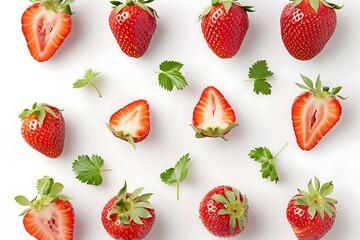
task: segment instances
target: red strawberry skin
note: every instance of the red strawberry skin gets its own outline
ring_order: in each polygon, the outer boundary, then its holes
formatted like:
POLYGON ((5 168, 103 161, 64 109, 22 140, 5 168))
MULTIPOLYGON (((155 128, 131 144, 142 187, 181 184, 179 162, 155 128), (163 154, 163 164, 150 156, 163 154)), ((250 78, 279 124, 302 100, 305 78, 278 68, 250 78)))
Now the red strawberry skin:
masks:
POLYGON ((50 106, 50 109, 55 113, 56 117, 55 117, 47 111, 44 121, 41 126, 39 122, 37 115, 33 114, 23 119, 21 130, 22 135, 26 142, 33 148, 43 154, 51 158, 56 158, 60 156, 62 152, 64 147, 65 135, 65 122, 62 113, 56 108, 50 106))
POLYGON ((38 212, 34 210, 29 210, 25 215, 23 219, 23 223, 25 228, 28 233, 38 240, 73 240, 74 222, 75 217, 74 210, 72 205, 69 201, 57 200, 46 207, 42 209, 38 212))
MULTIPOLYGON (((325 214, 323 221, 317 212, 313 219, 308 213, 308 207, 301 205, 294 205, 296 198, 301 194, 297 194, 289 201, 286 212, 286 215, 289 222, 294 231, 295 234, 299 240, 318 240, 322 238, 332 227, 335 221, 336 215, 335 213, 330 219, 329 214, 325 214)), ((331 205, 335 208, 335 205, 331 205)))
MULTIPOLYGON (((132 221, 131 220, 130 225, 125 225, 120 222, 116 214, 111 215, 111 220, 107 219, 108 212, 116 208, 115 203, 118 199, 118 196, 115 196, 109 200, 104 207, 101 216, 101 220, 105 229, 109 234, 112 238, 116 239, 127 240, 140 240, 145 238, 151 230, 156 218, 155 211, 154 209, 147 209, 150 213, 152 217, 142 219, 143 225, 137 224, 132 221)), ((127 193, 127 198, 129 195, 127 193)))
POLYGON ((311 6, 308 0, 304 0, 300 4, 293 8, 291 7, 292 3, 287 4, 282 11, 280 23, 281 27, 281 34, 284 45, 290 54, 295 58, 299 60, 309 60, 313 58, 321 52, 335 31, 337 23, 337 17, 334 9, 326 6, 321 2, 317 14, 311 6))
POLYGON ((324 99, 314 97, 314 95, 310 92, 305 92, 305 93, 297 97, 294 102, 292 106, 292 118, 293 126, 298 145, 303 150, 310 150, 315 147, 318 143, 340 119, 342 112, 342 108, 337 98, 333 96, 328 96, 324 99))
MULTIPOLYGON (((225 214, 219 216, 218 211, 225 208, 223 204, 212 199, 213 194, 220 194, 225 196, 225 189, 230 190, 231 192, 232 188, 229 186, 218 186, 213 189, 206 194, 200 203, 199 210, 199 215, 202 222, 205 227, 209 232, 218 237, 231 237, 237 235, 241 232, 240 228, 236 225, 235 229, 232 231, 229 224, 230 219, 230 215, 225 214)), ((244 196, 240 195, 241 202, 244 196)))
MULTIPOLYGON (((121 49, 124 53, 130 57, 138 58, 144 55, 147 50, 150 43, 153 35, 156 29, 156 20, 155 16, 151 16, 147 11, 134 4, 125 7, 117 13, 117 8, 113 9, 109 17, 109 22, 110 28, 115 38, 121 49)), ((149 11, 152 11, 151 7, 149 11)))
POLYGON ((65 12, 61 12, 57 13, 53 11, 46 9, 41 3, 37 3, 30 6, 24 13, 21 20, 22 26, 22 30, 26 40, 30 53, 35 60, 42 62, 49 60, 55 53, 62 44, 65 39, 69 34, 71 30, 72 26, 72 20, 71 15, 65 12))
POLYGON ((201 24, 202 32, 207 43, 209 47, 218 57, 223 58, 230 58, 234 56, 239 50, 241 46, 246 34, 249 27, 249 21, 247 12, 241 7, 233 3, 228 13, 226 13, 223 4, 216 5, 218 6, 213 6, 209 14, 205 16, 202 20, 201 24))

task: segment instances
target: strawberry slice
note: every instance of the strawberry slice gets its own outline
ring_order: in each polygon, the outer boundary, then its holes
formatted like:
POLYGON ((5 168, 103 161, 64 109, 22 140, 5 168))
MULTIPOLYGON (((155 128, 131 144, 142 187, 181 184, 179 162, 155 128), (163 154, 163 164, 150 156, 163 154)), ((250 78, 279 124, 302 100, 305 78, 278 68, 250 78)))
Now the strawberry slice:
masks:
POLYGON ((37 186, 38 196, 31 201, 25 197, 20 195, 15 197, 17 203, 23 206, 29 207, 21 213, 20 216, 24 215, 23 224, 26 230, 30 235, 39 240, 72 240, 73 238, 74 224, 75 216, 73 207, 69 200, 72 198, 60 194, 64 187, 61 183, 55 182, 52 178, 45 176, 37 181, 37 186))
POLYGON ((57 200, 46 208, 41 210, 38 212, 34 210, 29 210, 24 217, 23 221, 26 231, 37 239, 46 240, 73 240, 74 213, 73 208, 70 202, 68 201, 57 200))
POLYGON ((128 142, 136 149, 135 143, 139 142, 143 140, 148 136, 150 129, 150 113, 149 106, 146 100, 141 99, 133 102, 127 105, 116 112, 112 115, 108 124, 107 123, 108 128, 115 136, 128 142))
POLYGON ((199 138, 210 137, 220 137, 226 140, 225 136, 229 131, 238 126, 239 125, 235 123, 236 119, 235 113, 227 101, 219 90, 212 86, 209 86, 203 90, 199 101, 195 107, 193 113, 193 125, 191 125, 196 133, 195 137, 199 138))
POLYGON ((47 61, 53 56, 70 32, 72 27, 71 10, 69 4, 75 0, 66 0, 62 3, 62 1, 50 0, 37 1, 26 10, 25 11, 22 17, 22 30, 28 45, 30 52, 34 59, 40 62, 47 61))
POLYGON ((292 120, 297 142, 300 148, 307 151, 315 147, 318 143, 340 119, 342 112, 342 108, 337 98, 344 99, 346 98, 336 94, 341 90, 342 87, 333 88, 330 93, 328 87, 323 87, 320 78, 318 77, 314 87, 313 82, 308 77, 302 76, 302 78, 306 85, 296 84, 307 91, 296 98, 292 106, 292 120))

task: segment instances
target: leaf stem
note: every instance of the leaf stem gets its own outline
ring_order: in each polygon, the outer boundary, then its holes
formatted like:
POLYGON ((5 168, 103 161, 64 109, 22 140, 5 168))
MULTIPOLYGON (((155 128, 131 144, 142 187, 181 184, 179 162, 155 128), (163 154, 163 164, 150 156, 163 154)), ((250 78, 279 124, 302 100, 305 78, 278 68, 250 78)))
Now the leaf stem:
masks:
POLYGON ((278 156, 283 149, 288 145, 288 141, 276 154, 274 157, 274 159, 278 156))
POLYGON ((178 181, 176 184, 176 196, 178 201, 179 199, 179 194, 180 196, 179 191, 180 185, 178 181))
POLYGON ((108 172, 112 170, 113 169, 104 169, 106 170, 101 170, 101 172, 108 172))
POLYGON ((102 97, 102 95, 98 88, 95 86, 97 85, 91 84, 96 90, 97 91, 100 98, 102 97))

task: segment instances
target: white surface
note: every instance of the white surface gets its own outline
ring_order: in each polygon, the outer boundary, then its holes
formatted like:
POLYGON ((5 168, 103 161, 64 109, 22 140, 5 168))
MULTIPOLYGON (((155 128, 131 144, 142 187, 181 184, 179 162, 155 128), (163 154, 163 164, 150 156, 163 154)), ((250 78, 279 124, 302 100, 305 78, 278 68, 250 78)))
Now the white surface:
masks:
POLYGON ((17 216, 24 208, 15 203, 14 196, 22 194, 31 198, 36 194, 35 182, 46 174, 65 185, 64 193, 74 197, 72 201, 76 211, 75 240, 88 240, 111 239, 103 228, 99 217, 103 206, 120 188, 126 179, 130 190, 144 185, 145 191, 155 193, 151 201, 156 208, 157 220, 147 240, 171 240, 217 239, 205 230, 198 217, 198 205, 204 195, 213 187, 223 184, 234 186, 248 196, 250 208, 248 227, 238 238, 256 240, 289 240, 295 237, 286 219, 285 212, 288 201, 296 192, 297 188, 305 189, 309 180, 316 175, 323 182, 333 180, 335 187, 333 197, 339 200, 337 218, 333 228, 324 239, 331 240, 352 240, 360 238, 360 217, 357 207, 360 201, 359 179, 360 161, 357 151, 360 147, 360 94, 359 52, 360 32, 355 23, 360 22, 359 1, 337 0, 338 4, 345 4, 344 9, 338 11, 338 24, 336 32, 322 53, 312 60, 305 62, 296 61, 286 51, 280 38, 279 19, 283 7, 288 1, 249 0, 240 2, 256 6, 256 12, 249 14, 250 28, 240 51, 234 58, 227 60, 218 59, 205 44, 197 17, 211 0, 194 1, 190 0, 176 1, 158 0, 151 4, 159 13, 158 26, 147 54, 139 59, 131 59, 123 54, 112 35, 107 22, 111 7, 108 1, 78 0, 71 6, 74 11, 72 32, 52 59, 44 63, 35 62, 29 54, 21 29, 20 17, 30 3, 24 0, 2 2, 0 55, 2 66, 2 113, 1 147, 2 163, 0 209, 1 214, 0 239, 12 240, 31 239, 22 226, 22 218, 17 216), (343 112, 341 120, 311 152, 302 152, 297 145, 292 128, 290 111, 293 100, 302 91, 293 83, 301 81, 300 74, 314 78, 320 73, 324 83, 332 87, 343 85, 342 95, 350 98, 342 102, 343 112), (29 147, 22 138, 20 131, 21 124, 18 115, 24 108, 30 108, 34 102, 46 102, 63 109, 66 125, 66 142, 62 156, 54 160, 46 158, 29 147), (193 110, 203 89, 212 84, 221 91, 235 110, 240 126, 228 134, 229 142, 218 139, 196 139, 190 126, 193 110), (151 132, 147 139, 137 145, 136 151, 127 143, 114 137, 107 129, 105 125, 112 113, 132 101, 142 98, 147 99, 151 108, 151 132), (72 162, 81 154, 100 154, 105 160, 105 167, 112 168, 112 172, 104 174, 104 184, 99 187, 88 186, 76 180, 71 169, 72 162), (181 91, 167 92, 158 86, 156 71, 163 60, 178 60, 185 64, 183 71, 190 86, 181 91), (275 153, 286 142, 290 143, 277 158, 280 181, 277 185, 261 178, 260 165, 246 156, 253 147, 267 146, 275 153), (253 94, 251 83, 246 82, 248 67, 258 59, 266 59, 275 75, 270 80, 274 91, 269 97, 253 94), (191 157, 189 177, 181 186, 181 200, 176 202, 175 187, 163 184, 159 177, 161 172, 174 165, 179 158, 188 151, 191 157), (73 89, 71 84, 89 68, 102 72, 97 82, 103 95, 101 100, 93 88, 73 89))

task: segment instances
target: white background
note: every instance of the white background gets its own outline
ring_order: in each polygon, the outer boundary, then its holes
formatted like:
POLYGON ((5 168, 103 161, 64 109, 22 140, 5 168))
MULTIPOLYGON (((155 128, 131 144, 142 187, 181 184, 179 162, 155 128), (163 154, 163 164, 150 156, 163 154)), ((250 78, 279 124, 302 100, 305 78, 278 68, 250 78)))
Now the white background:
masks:
POLYGON ((75 240, 98 240, 111 239, 101 225, 100 214, 105 203, 116 193, 127 179, 129 191, 143 185, 146 192, 154 192, 151 203, 156 207, 157 220, 147 239, 158 240, 180 240, 217 239, 206 231, 198 217, 199 202, 210 189, 223 184, 234 186, 248 196, 250 208, 248 227, 238 238, 256 240, 283 240, 296 239, 285 216, 287 203, 299 188, 305 189, 309 180, 316 176, 323 182, 332 180, 336 188, 332 197, 338 199, 338 213, 334 228, 323 238, 329 240, 352 240, 360 238, 360 218, 358 205, 360 201, 359 177, 360 163, 358 152, 360 145, 360 94, 359 45, 360 39, 358 1, 338 0, 338 4, 346 4, 338 13, 338 25, 335 33, 323 52, 311 61, 303 62, 293 59, 286 51, 281 41, 279 19, 283 7, 289 1, 248 0, 241 3, 256 6, 256 13, 249 13, 250 27, 240 51, 231 60, 218 59, 205 44, 197 18, 211 0, 184 0, 180 1, 158 0, 151 4, 159 13, 158 26, 147 53, 141 59, 132 59, 122 53, 107 24, 112 5, 108 1, 78 0, 71 6, 74 12, 72 31, 54 57, 45 63, 38 63, 30 56, 21 29, 21 16, 30 3, 24 0, 2 2, 0 47, 1 69, 1 145, 0 238, 6 240, 32 239, 25 231, 19 214, 24 208, 15 203, 14 196, 21 194, 31 198, 36 194, 36 180, 47 174, 65 185, 64 193, 74 197, 72 201, 76 212, 75 240), (343 85, 341 94, 349 98, 342 102, 343 112, 341 120, 312 151, 304 152, 297 146, 293 132, 290 113, 292 102, 301 91, 294 83, 301 81, 300 74, 315 78, 320 73, 324 83, 332 87, 343 85), (24 108, 30 108, 34 102, 45 102, 61 108, 66 122, 66 140, 63 154, 57 159, 48 159, 28 146, 22 138, 20 131, 21 123, 18 116, 24 108), (240 126, 228 134, 229 142, 218 139, 196 139, 190 126, 193 110, 203 89, 210 85, 215 86, 224 94, 236 113, 240 126), (114 137, 107 129, 105 123, 116 110, 139 98, 147 99, 151 108, 151 132, 147 139, 137 145, 136 151, 127 143, 114 137), (85 185, 77 180, 71 169, 72 161, 82 154, 99 154, 105 159, 105 168, 112 168, 111 172, 104 174, 104 185, 97 187, 85 185), (182 91, 168 92, 158 86, 156 71, 163 60, 176 60, 184 63, 183 72, 190 85, 182 91), (276 184, 261 178, 260 164, 248 158, 248 151, 259 146, 266 146, 276 153, 286 142, 290 143, 277 158, 280 182, 276 184), (245 81, 249 65, 260 59, 266 59, 275 75, 269 80, 273 87, 273 92, 269 97, 252 93, 252 84, 245 81), (189 152, 191 158, 188 178, 181 184, 181 200, 176 201, 175 186, 164 185, 159 178, 161 172, 174 165, 180 157, 189 152), (82 76, 88 68, 102 73, 96 81, 104 97, 100 99, 93 88, 72 89, 73 82, 82 76))

